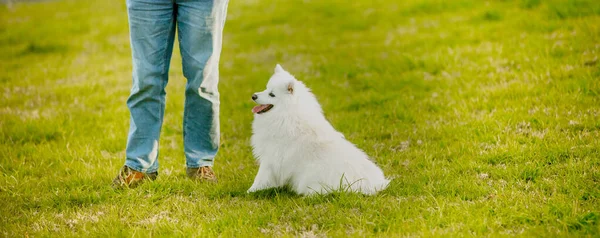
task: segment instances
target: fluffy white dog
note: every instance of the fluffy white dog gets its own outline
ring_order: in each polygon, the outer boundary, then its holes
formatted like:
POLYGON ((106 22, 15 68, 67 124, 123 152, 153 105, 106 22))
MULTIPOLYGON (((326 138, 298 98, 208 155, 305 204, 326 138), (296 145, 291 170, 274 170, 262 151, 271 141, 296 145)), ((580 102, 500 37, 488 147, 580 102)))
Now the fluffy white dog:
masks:
POLYGON ((259 169, 253 184, 247 192, 252 192, 269 188, 280 187, 287 185, 297 193, 304 195, 323 194, 334 191, 351 191, 370 195, 386 188, 389 182, 384 176, 382 170, 373 163, 365 153, 346 140, 342 134, 335 130, 323 115, 321 107, 315 97, 308 88, 277 64, 273 75, 268 82, 266 90, 252 95, 252 99, 260 105, 256 106, 252 110, 254 114, 252 144, 254 154, 260 165, 259 169))

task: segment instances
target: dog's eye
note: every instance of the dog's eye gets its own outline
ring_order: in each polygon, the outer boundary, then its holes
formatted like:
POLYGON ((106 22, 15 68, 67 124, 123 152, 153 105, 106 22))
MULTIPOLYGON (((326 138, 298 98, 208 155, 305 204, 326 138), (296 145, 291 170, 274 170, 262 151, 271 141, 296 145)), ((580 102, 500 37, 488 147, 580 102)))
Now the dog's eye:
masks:
POLYGON ((270 95, 268 96, 272 97, 276 97, 275 96, 272 92, 268 94, 270 95))

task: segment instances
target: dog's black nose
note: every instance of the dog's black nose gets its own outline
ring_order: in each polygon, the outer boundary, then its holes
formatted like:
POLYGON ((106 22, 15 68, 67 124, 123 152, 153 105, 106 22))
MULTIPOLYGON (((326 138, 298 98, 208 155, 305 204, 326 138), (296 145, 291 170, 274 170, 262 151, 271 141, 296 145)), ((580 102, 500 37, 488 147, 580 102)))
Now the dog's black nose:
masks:
POLYGON ((255 100, 259 97, 255 94, 253 94, 252 97, 253 100, 255 100))

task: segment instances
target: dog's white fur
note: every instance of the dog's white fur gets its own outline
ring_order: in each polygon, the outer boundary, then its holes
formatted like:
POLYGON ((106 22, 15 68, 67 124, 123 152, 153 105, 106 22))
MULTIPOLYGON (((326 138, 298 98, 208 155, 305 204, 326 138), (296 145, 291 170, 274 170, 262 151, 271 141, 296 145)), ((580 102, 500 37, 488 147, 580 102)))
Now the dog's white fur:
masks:
POLYGON ((259 104, 272 104, 273 108, 263 114, 255 114, 253 124, 253 135, 251 139, 254 154, 260 165, 259 169, 253 184, 247 192, 252 192, 269 188, 280 187, 287 185, 295 192, 304 195, 323 194, 335 191, 351 191, 370 195, 386 188, 389 182, 385 177, 381 169, 374 164, 364 152, 345 139, 343 135, 334 129, 324 116, 321 107, 315 97, 307 87, 286 71, 278 64, 273 75, 268 82, 266 90, 255 94, 258 97, 254 100, 259 104))

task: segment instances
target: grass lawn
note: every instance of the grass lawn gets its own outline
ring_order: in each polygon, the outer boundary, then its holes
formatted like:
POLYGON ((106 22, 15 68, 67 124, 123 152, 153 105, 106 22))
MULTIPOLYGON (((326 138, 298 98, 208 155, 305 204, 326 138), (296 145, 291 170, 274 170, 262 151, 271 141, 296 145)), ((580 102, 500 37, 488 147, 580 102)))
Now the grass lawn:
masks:
POLYGON ((216 185, 191 182, 185 175, 182 135, 183 94, 185 83, 177 44, 174 53, 167 92, 167 106, 160 144, 160 177, 133 190, 113 190, 109 184, 123 163, 130 114, 125 104, 131 85, 131 61, 125 1, 112 0, 13 2, 0 4, 0 79, 2 94, 0 104, 0 235, 8 237, 39 236, 139 236, 429 236, 600 236, 600 4, 593 0, 516 0, 494 1, 463 0, 351 1, 230 1, 224 36, 220 83, 222 145, 214 166, 220 182, 216 185), (393 180, 388 189, 373 197, 339 193, 327 196, 301 197, 283 188, 246 195, 258 168, 250 151, 252 92, 262 91, 277 62, 314 90, 332 124, 351 141, 368 153, 393 180))

